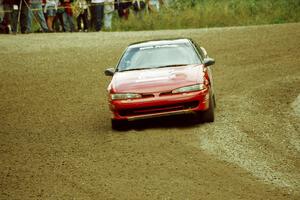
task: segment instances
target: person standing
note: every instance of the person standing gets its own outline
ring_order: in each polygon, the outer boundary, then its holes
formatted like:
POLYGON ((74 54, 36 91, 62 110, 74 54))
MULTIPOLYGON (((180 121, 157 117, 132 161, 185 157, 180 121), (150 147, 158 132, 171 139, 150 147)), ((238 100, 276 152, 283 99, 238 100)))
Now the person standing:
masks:
MULTIPOLYGON (((88 30, 88 5, 86 1, 87 0, 77 0, 75 4, 75 8, 76 8, 78 13, 77 14, 77 21, 78 31, 81 32, 82 30, 82 21, 83 23, 83 28, 84 32, 87 32, 88 30)), ((74 15, 76 16, 75 13, 74 15)))
POLYGON ((32 22, 32 18, 35 17, 38 21, 43 32, 48 32, 48 27, 46 23, 46 22, 42 9, 42 0, 31 0, 29 7, 30 7, 28 15, 27 27, 27 31, 30 33, 31 32, 32 22))
POLYGON ((118 12, 119 18, 122 19, 128 20, 130 12, 130 9, 129 9, 132 5, 132 1, 124 0, 115 0, 115 6, 118 12))
POLYGON ((13 0, 3 0, 3 4, 4 14, 3 18, 2 25, 5 26, 5 31, 6 33, 10 33, 11 31, 11 16, 13 5, 13 0))
POLYGON ((114 9, 114 0, 105 0, 104 11, 104 26, 106 30, 111 30, 112 28, 112 20, 114 9))
POLYGON ((28 7, 27 7, 29 0, 13 0, 12 18, 12 31, 15 35, 18 31, 18 23, 20 19, 21 34, 27 33, 27 25, 28 11, 28 7))
POLYGON ((144 0, 133 0, 132 3, 133 9, 135 16, 139 16, 137 17, 142 18, 143 14, 144 15, 146 4, 144 0))
POLYGON ((53 22, 55 31, 58 32, 62 32, 60 31, 64 32, 66 31, 64 27, 65 27, 64 24, 63 15, 65 11, 64 7, 62 5, 62 1, 58 1, 58 7, 55 18, 54 18, 53 22))
POLYGON ((47 13, 47 23, 49 32, 54 32, 53 27, 53 21, 56 15, 57 7, 58 4, 58 0, 46 0, 46 3, 44 8, 44 12, 47 13))
POLYGON ((159 12, 160 8, 160 1, 158 0, 148 0, 148 10, 151 12, 156 12, 154 11, 159 12))
POLYGON ((73 0, 62 0, 62 4, 65 10, 64 11, 63 16, 64 26, 64 30, 67 31, 73 32, 75 31, 75 27, 73 19, 73 14, 71 2, 72 4, 73 0))
POLYGON ((92 12, 92 16, 94 24, 95 31, 99 32, 102 28, 104 13, 104 1, 106 0, 91 0, 92 12))

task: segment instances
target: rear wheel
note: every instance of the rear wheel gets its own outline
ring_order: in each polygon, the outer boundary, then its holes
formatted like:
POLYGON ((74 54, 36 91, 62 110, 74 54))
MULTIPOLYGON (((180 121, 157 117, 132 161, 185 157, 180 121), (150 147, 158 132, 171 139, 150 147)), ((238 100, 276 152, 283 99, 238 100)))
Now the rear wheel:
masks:
POLYGON ((210 91, 209 96, 209 108, 206 110, 200 113, 201 122, 214 122, 215 114, 214 116, 214 111, 215 105, 216 105, 214 96, 213 96, 210 91))
POLYGON ((111 123, 112 129, 117 130, 126 130, 128 127, 128 121, 124 120, 119 120, 111 119, 111 123))

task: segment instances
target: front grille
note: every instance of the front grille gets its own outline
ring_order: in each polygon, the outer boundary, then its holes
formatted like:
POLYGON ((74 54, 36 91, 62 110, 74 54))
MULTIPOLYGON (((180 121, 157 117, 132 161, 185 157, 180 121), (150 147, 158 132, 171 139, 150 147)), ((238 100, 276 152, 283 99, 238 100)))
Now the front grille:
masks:
POLYGON ((120 110, 119 113, 122 116, 133 116, 138 115, 153 114, 160 113, 164 112, 177 111, 188 109, 196 108, 199 104, 199 102, 197 101, 194 101, 190 102, 182 103, 169 105, 159 106, 155 106, 143 108, 136 109, 132 109, 120 110))

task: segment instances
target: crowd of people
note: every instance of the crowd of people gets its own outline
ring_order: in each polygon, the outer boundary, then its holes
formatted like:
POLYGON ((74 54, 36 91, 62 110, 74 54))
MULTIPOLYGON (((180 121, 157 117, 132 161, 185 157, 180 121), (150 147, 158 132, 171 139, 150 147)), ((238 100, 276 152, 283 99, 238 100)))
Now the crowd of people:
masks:
POLYGON ((3 12, 0 11, 0 33, 21 33, 44 32, 48 33, 55 32, 70 32, 81 31, 86 32, 91 31, 112 30, 112 20, 114 15, 116 15, 122 19, 127 20, 130 12, 133 12, 134 15, 142 16, 146 12, 159 12, 160 8, 165 3, 165 0, 0 0, 2 2, 3 12), (37 30, 33 30, 33 21, 35 21, 38 26, 37 30), (76 21, 77 27, 74 22, 74 21, 76 21), (114 14, 115 11, 118 14, 114 14))

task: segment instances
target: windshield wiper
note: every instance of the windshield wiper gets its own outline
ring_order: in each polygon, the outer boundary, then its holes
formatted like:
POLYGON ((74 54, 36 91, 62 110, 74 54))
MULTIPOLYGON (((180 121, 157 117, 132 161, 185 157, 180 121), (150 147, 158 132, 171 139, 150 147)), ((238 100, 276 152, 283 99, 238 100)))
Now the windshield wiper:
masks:
POLYGON ((182 66, 191 65, 189 64, 175 64, 171 65, 166 65, 154 67, 149 67, 135 68, 131 68, 118 71, 120 72, 131 71, 135 70, 139 70, 152 69, 162 68, 169 67, 175 67, 182 66))
POLYGON ((189 65, 191 64, 173 64, 171 65, 165 65, 156 67, 154 68, 159 68, 172 67, 176 67, 189 65))
POLYGON ((136 70, 142 70, 149 69, 153 69, 153 67, 145 67, 141 68, 133 68, 121 70, 119 72, 131 71, 136 70))

